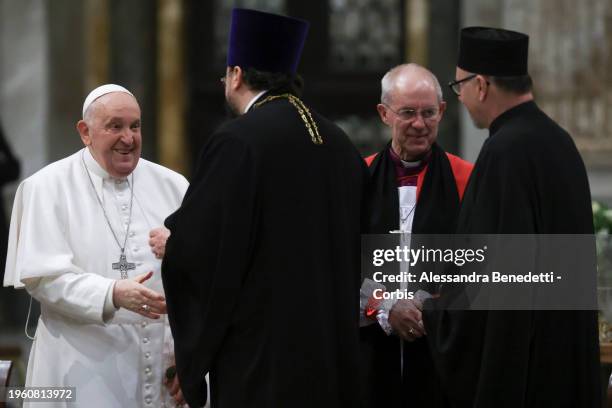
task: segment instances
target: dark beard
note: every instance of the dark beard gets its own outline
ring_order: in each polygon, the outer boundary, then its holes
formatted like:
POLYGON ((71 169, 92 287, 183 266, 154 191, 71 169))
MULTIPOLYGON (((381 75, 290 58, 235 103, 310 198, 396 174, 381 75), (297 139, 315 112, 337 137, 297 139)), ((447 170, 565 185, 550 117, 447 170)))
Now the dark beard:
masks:
POLYGON ((240 116, 240 114, 226 99, 224 106, 227 120, 231 120, 236 118, 240 116))

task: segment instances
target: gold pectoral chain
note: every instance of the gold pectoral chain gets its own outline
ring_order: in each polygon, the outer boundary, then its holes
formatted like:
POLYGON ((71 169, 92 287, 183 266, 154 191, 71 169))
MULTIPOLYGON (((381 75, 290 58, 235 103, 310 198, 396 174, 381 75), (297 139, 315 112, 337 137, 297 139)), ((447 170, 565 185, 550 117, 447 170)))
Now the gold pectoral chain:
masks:
POLYGON ((317 125, 312 116, 309 110, 300 99, 291 94, 286 93, 286 94, 268 96, 264 99, 253 106, 256 108, 273 100, 282 98, 286 99, 296 108, 310 135, 313 143, 319 145, 323 144, 322 136, 319 133, 317 125))

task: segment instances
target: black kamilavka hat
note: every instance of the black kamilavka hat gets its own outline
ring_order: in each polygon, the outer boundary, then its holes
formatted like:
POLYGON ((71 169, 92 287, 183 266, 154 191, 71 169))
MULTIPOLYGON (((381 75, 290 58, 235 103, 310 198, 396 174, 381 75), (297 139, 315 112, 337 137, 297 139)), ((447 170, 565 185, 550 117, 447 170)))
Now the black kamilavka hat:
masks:
POLYGON ((485 27, 465 27, 461 31, 458 60, 457 66, 466 71, 477 74, 497 76, 521 76, 527 74, 529 37, 525 34, 519 32, 502 29, 485 27))

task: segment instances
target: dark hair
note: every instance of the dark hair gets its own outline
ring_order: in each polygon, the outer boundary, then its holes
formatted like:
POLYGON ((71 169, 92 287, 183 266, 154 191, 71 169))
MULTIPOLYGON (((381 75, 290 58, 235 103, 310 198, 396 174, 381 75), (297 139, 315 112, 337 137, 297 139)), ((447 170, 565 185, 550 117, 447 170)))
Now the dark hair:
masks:
POLYGON ((490 78, 493 83, 501 89, 508 92, 521 95, 527 93, 531 91, 533 87, 532 79, 529 74, 519 76, 491 76, 490 78))
POLYGON ((269 90, 278 93, 290 93, 296 96, 300 97, 303 89, 303 80, 300 75, 294 74, 260 71, 253 68, 248 68, 243 70, 243 79, 250 88, 255 91, 269 90))

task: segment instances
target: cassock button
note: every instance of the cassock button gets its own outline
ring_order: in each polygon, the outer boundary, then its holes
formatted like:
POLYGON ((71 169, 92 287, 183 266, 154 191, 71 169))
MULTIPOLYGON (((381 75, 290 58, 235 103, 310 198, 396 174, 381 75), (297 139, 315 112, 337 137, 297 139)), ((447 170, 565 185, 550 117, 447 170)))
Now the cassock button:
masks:
POLYGON ((146 344, 149 342, 149 338, 148 337, 144 337, 146 338, 143 338, 143 343, 146 344))
POLYGON ((145 370, 145 374, 149 375, 151 373, 151 369, 150 367, 146 367, 145 370))
POLYGON ((129 208, 128 207, 127 204, 123 204, 121 207, 122 210, 125 211, 129 208))
POLYGON ((130 237, 134 237, 136 233, 134 231, 130 231, 129 235, 130 237))
POLYGON ((141 323, 141 327, 143 327, 143 328, 147 326, 147 321, 144 321, 144 319, 141 323))
POLYGON ((134 252, 138 252, 139 251, 139 247, 134 247, 133 250, 134 252))
POLYGON ((122 182, 122 180, 118 179, 116 179, 115 182, 117 184, 121 184, 122 182))
POLYGON ((146 352, 145 354, 145 358, 148 359, 150 358, 151 354, 150 352, 146 352))
POLYGON ((147 383, 145 385, 145 389, 148 390, 151 388, 151 384, 147 383))
POLYGON ((150 397, 147 397, 145 400, 146 404, 151 404, 152 400, 150 397))

